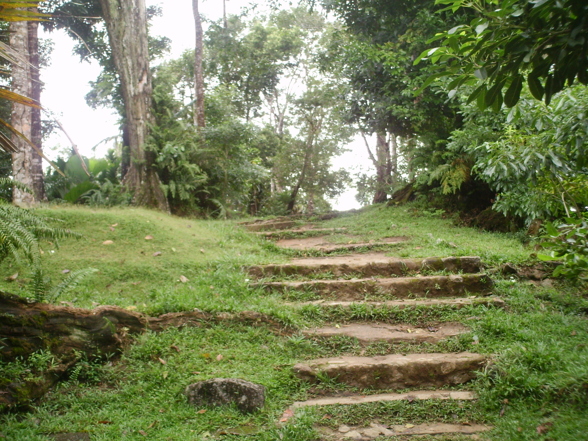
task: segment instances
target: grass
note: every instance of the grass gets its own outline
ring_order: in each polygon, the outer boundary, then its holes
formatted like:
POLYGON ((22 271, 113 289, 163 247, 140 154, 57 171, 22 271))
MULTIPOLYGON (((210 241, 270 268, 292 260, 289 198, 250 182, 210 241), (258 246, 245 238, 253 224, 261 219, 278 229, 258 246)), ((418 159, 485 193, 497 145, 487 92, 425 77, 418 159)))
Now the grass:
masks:
MULTIPOLYGON (((58 206, 39 210, 45 215, 63 220, 61 226, 83 233, 83 239, 63 241, 59 249, 52 243, 42 243, 44 267, 56 283, 64 277, 63 271, 93 267, 99 270, 58 300, 89 309, 100 304, 116 305, 154 315, 197 308, 209 312, 235 312, 253 310, 268 314, 295 331, 290 335, 276 335, 267 327, 225 322, 200 328, 180 328, 142 335, 119 359, 102 363, 83 359, 64 382, 28 412, 0 414, 0 439, 36 441, 51 439, 50 434, 65 432, 88 432, 93 440, 174 440, 239 439, 309 441, 320 440, 315 424, 337 428, 339 424, 360 425, 375 419, 387 424, 417 424, 424 421, 487 423, 496 428, 484 437, 494 440, 583 440, 588 430, 586 403, 588 399, 588 300, 577 289, 563 285, 547 288, 496 276, 495 294, 507 300, 507 309, 478 306, 398 309, 357 304, 349 308, 296 307, 283 305, 284 297, 250 287, 243 266, 285 262, 294 253, 285 251, 230 222, 182 219, 143 209, 94 209, 58 206), (348 390, 335 381, 312 387, 294 377, 290 368, 301 360, 339 355, 434 352, 476 351, 492 357, 494 363, 468 386, 480 395, 479 401, 468 403, 426 401, 328 407, 303 410, 286 424, 275 424, 292 401, 303 400, 325 390, 340 392, 348 390), (460 322, 471 328, 468 334, 436 344, 390 346, 379 342, 362 348, 353 338, 307 339, 298 332, 307 327, 369 320, 425 326, 442 321, 460 322), (191 382, 217 377, 238 377, 259 383, 267 387, 267 402, 262 412, 246 416, 231 408, 194 408, 188 405, 182 391, 191 382)), ((387 254, 407 258, 479 255, 487 265, 532 263, 531 251, 512 236, 456 227, 437 213, 405 207, 372 207, 359 213, 322 222, 321 228, 347 228, 346 233, 370 240, 393 236, 408 236, 411 240, 386 249, 387 254)), ((50 355, 42 352, 31 360, 0 364, 0 378, 33 376, 51 362, 50 355)), ((0 289, 26 295, 28 273, 11 261, 0 265, 0 289), (18 271, 19 277, 13 283, 4 279, 18 271)), ((309 293, 290 293, 290 300, 304 300, 309 293)), ((435 441, 462 439, 458 437, 436 437, 435 441)))

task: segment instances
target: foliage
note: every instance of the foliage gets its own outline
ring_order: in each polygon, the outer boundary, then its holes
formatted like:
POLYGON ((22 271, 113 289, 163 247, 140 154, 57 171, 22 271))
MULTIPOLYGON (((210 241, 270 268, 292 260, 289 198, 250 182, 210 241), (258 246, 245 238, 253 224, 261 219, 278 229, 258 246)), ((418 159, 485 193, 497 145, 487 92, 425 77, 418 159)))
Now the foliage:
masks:
POLYGON ((541 238, 547 241, 541 243, 544 249, 550 250, 549 255, 539 254, 538 257, 542 260, 552 261, 553 260, 563 262, 556 267, 553 273, 554 277, 563 277, 577 281, 588 282, 588 213, 582 213, 581 217, 571 218, 566 218, 562 221, 555 224, 551 223, 547 223, 545 227, 545 232, 541 238))
POLYGON ((518 118, 507 117, 504 123, 504 133, 494 141, 485 142, 469 147, 467 151, 476 157, 475 172, 499 194, 495 206, 497 210, 531 220, 535 218, 555 218, 564 215, 570 216, 571 209, 580 212, 588 203, 588 189, 585 184, 588 174, 588 164, 585 153, 588 142, 587 122, 588 100, 588 91, 583 85, 569 89, 555 97, 552 110, 533 100, 523 100, 517 108, 518 118))
POLYGON ((577 81, 588 85, 588 6, 584 0, 472 0, 437 0, 437 4, 446 6, 445 11, 459 12, 466 9, 474 13, 474 18, 466 24, 462 23, 445 32, 438 34, 436 38, 442 40, 442 46, 425 50, 415 62, 425 59, 440 63, 445 71, 430 78, 451 75, 452 81, 448 88, 453 95, 461 85, 478 85, 469 96, 470 101, 477 100, 480 108, 493 107, 496 111, 504 104, 510 108, 519 101, 525 82, 534 98, 549 104, 554 95, 577 81))

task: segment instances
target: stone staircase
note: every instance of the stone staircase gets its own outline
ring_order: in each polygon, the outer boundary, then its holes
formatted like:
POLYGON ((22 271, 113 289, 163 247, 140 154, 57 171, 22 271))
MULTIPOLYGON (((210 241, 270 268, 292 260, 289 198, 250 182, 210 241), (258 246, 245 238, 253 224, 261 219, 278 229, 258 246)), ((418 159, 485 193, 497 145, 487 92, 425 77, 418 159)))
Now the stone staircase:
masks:
MULTIPOLYGON (((310 294, 314 300, 288 304, 301 306, 312 305, 322 308, 352 308, 357 306, 397 308, 418 307, 430 308, 441 307, 458 309, 468 305, 482 304, 487 306, 504 307, 504 301, 492 295, 492 280, 482 272, 482 264, 479 257, 436 257, 421 259, 402 259, 386 256, 385 252, 361 254, 355 254, 293 259, 287 264, 275 264, 249 267, 248 271, 255 285, 271 292, 286 293, 300 291, 310 294)), ((295 365, 292 370, 297 377, 310 383, 333 382, 358 393, 335 394, 293 403, 291 410, 312 406, 357 405, 397 401, 454 400, 465 402, 476 400, 475 393, 460 389, 490 362, 486 356, 470 352, 450 353, 395 353, 394 344, 434 344, 467 332, 468 328, 460 323, 444 322, 419 326, 402 323, 363 320, 357 322, 329 323, 319 328, 304 330, 303 335, 308 338, 322 338, 345 337, 354 339, 362 346, 382 342, 392 349, 389 354, 373 356, 346 355, 305 361, 295 365)), ((341 440, 406 439, 410 437, 442 435, 449 439, 465 437, 479 440, 490 427, 479 424, 449 424, 432 421, 426 424, 388 425, 379 420, 365 421, 364 426, 317 427, 324 440, 341 440)), ((271 234, 256 226, 256 231, 269 239, 284 237, 274 231, 279 228, 277 223, 266 222, 273 227, 271 234)), ((296 224, 295 228, 284 232, 288 236, 306 233, 317 226, 306 228, 296 224)), ((287 221, 281 221, 285 228, 293 228, 287 221)))

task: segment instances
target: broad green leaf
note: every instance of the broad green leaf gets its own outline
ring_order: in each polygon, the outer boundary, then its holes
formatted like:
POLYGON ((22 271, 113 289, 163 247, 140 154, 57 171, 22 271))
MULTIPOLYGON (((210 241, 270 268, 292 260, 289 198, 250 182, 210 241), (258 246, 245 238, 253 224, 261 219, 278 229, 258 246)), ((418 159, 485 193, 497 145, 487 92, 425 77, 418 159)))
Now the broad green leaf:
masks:
POLYGON ((542 100, 544 93, 544 89, 542 84, 538 77, 532 73, 528 76, 527 81, 529 88, 529 89, 534 98, 538 100, 542 100))
POLYGON ((523 85, 523 79, 522 75, 517 75, 513 80, 510 85, 505 94, 504 98, 504 102, 506 106, 510 108, 514 106, 519 100, 523 85))

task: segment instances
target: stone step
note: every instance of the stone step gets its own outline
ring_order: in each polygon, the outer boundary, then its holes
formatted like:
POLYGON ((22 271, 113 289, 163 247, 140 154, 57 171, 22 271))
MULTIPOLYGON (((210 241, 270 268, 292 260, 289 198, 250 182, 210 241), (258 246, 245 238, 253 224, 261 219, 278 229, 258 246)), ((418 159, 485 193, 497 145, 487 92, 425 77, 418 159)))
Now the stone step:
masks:
POLYGON ((344 396, 324 397, 293 403, 291 409, 314 406, 345 405, 350 405, 371 403, 399 401, 407 401, 411 402, 425 400, 446 400, 469 401, 477 399, 476 393, 469 391, 451 391, 443 390, 421 391, 420 390, 403 393, 394 393, 367 395, 356 395, 344 396))
POLYGON ((355 440, 368 441, 374 439, 389 439, 386 437, 393 437, 393 439, 405 439, 409 437, 437 436, 442 435, 464 435, 473 440, 480 439, 477 434, 491 430, 492 427, 480 424, 456 424, 438 423, 394 425, 388 425, 377 423, 372 423, 369 427, 347 426, 344 425, 335 430, 325 427, 317 427, 323 441, 346 441, 355 440), (383 436, 387 438, 379 438, 383 436))
POLYGON ((441 323, 433 326, 423 327, 419 327, 403 324, 394 325, 386 324, 350 323, 338 326, 330 326, 303 331, 303 334, 309 337, 329 337, 344 336, 354 338, 363 344, 368 344, 377 342, 396 343, 434 343, 468 332, 468 328, 459 323, 441 323))
POLYGON ((263 287, 267 290, 282 292, 292 290, 311 291, 319 295, 340 300, 362 300, 368 295, 379 295, 396 298, 419 297, 457 297, 473 293, 490 294, 493 283, 490 278, 483 274, 464 274, 462 275, 383 278, 370 278, 346 280, 341 279, 329 280, 294 281, 280 282, 268 282, 256 284, 263 287))
POLYGON ((270 231, 264 231, 256 232, 256 234, 269 240, 274 239, 280 239, 284 237, 289 237, 301 235, 305 235, 317 233, 322 234, 330 234, 343 233, 348 229, 344 227, 338 228, 316 228, 312 225, 308 225, 299 228, 286 230, 270 231))
POLYGON ((245 229, 251 232, 255 232, 273 230, 283 230, 290 229, 296 226, 298 222, 289 220, 283 221, 270 221, 256 222, 248 224, 244 224, 245 229))
POLYGON ((455 353, 407 354, 394 354, 371 357, 345 356, 312 360, 295 365, 293 371, 298 378, 314 383, 319 382, 321 377, 327 377, 349 386, 364 389, 397 389, 438 387, 462 384, 474 378, 476 372, 486 366, 486 357, 479 354, 464 352, 455 353))
POLYGON ((407 272, 417 272, 425 270, 471 273, 478 273, 481 269, 482 265, 479 257, 449 257, 443 258, 435 257, 420 259, 402 259, 386 256, 384 252, 352 255, 314 258, 294 259, 289 263, 252 266, 247 269, 250 276, 259 278, 277 276, 288 276, 295 275, 304 276, 323 273, 329 273, 337 277, 348 275, 361 275, 365 277, 383 276, 385 277, 406 275, 407 272))
POLYGON ((354 242, 352 237, 348 237, 350 243, 332 243, 327 241, 327 236, 317 236, 313 237, 309 237, 290 239, 283 239, 276 242, 276 245, 282 248, 303 251, 312 250, 326 253, 344 250, 356 250, 362 248, 368 249, 371 248, 406 242, 410 239, 404 236, 398 237, 393 237, 383 238, 377 241, 361 242, 354 242))
POLYGON ((472 297, 468 298, 427 299, 409 299, 390 301, 367 301, 363 302, 343 301, 332 301, 320 300, 307 302, 293 303, 288 303, 289 305, 303 307, 303 306, 314 305, 327 308, 331 307, 348 308, 359 305, 365 305, 375 307, 383 307, 404 309, 419 306, 429 307, 446 306, 454 307, 460 309, 466 306, 475 306, 482 305, 492 307, 498 307, 503 308, 507 305, 503 299, 496 297, 472 297))

